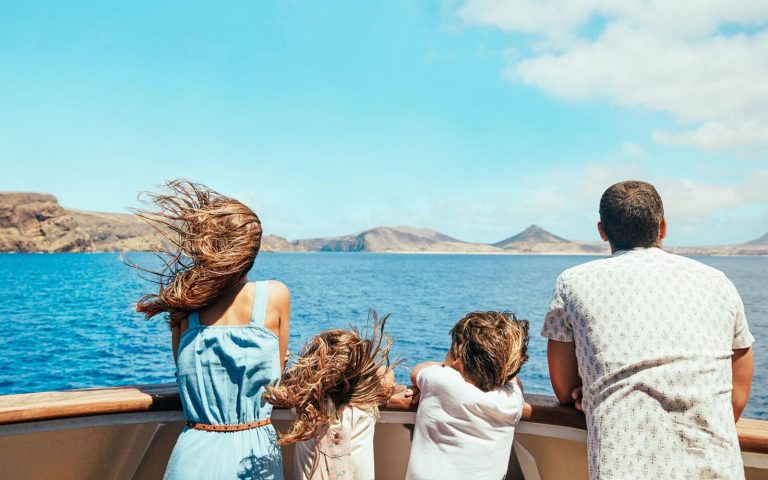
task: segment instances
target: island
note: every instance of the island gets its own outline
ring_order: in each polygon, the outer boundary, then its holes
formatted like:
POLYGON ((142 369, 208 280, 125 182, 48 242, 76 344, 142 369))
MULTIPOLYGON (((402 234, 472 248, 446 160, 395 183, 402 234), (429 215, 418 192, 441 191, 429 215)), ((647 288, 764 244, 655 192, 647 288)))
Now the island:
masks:
MULTIPOLYGON (((163 239, 153 228, 135 215, 120 213, 102 213, 63 208, 53 195, 42 193, 12 192, 0 192, 0 252, 94 252, 117 251, 151 251, 162 245, 163 239)), ((264 252, 368 252, 393 253, 513 254, 606 255, 610 253, 606 243, 573 241, 556 235, 537 225, 531 225, 523 231, 500 241, 489 244, 464 241, 427 228, 416 228, 401 225, 376 227, 360 232, 340 236, 291 240, 275 235, 264 235, 260 249, 264 252)), ((672 252, 687 255, 768 255, 768 232, 762 237, 736 245, 673 247, 667 249, 672 252)))

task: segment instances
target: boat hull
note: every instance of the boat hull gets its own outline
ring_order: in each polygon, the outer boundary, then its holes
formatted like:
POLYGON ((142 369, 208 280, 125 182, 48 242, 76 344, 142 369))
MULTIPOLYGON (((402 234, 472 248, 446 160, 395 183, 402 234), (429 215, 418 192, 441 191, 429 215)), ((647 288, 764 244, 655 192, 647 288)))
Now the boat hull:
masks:
MULTIPOLYGON (((160 479, 184 421, 173 386, 138 386, 132 391, 109 389, 6 396, 0 398, 0 474, 2 478, 26 480, 54 477, 58 479, 160 479)), ((518 426, 508 468, 507 479, 587 479, 586 433, 582 415, 570 408, 560 406, 550 397, 529 395, 523 421, 518 426)), ((376 479, 403 479, 407 469, 415 412, 404 405, 395 403, 383 409, 375 432, 376 479)), ((768 422, 745 420, 739 426, 747 480, 765 480, 768 476, 768 422)), ((276 409, 272 415, 277 430, 285 430, 292 414, 288 411, 276 409)), ((292 447, 283 449, 287 478, 291 478, 292 447)))

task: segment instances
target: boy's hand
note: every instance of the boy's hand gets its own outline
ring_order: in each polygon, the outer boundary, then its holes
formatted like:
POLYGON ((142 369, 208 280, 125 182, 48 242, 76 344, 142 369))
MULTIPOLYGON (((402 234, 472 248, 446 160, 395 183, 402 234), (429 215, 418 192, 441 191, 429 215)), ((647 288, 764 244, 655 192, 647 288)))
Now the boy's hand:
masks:
MULTIPOLYGON (((414 395, 414 389, 401 385, 396 385, 394 391, 387 404, 388 407, 393 408, 397 408, 409 410, 415 410, 416 404, 413 399, 414 395)), ((418 389, 416 389, 416 393, 418 396, 418 389)))
POLYGON ((420 391, 417 386, 413 386, 410 388, 406 389, 405 394, 405 398, 410 398, 411 400, 411 404, 414 405, 418 404, 418 403, 420 399, 420 391))

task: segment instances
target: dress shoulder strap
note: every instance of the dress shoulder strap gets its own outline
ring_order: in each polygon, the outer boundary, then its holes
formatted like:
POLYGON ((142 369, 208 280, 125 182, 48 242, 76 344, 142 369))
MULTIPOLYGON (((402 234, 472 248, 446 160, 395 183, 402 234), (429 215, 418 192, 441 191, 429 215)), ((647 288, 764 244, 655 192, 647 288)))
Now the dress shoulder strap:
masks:
POLYGON ((199 318, 199 314, 197 310, 195 310, 189 314, 187 318, 188 324, 188 329, 195 328, 199 326, 200 325, 199 318))
POLYGON ((266 281, 260 281, 255 283, 256 290, 255 288, 254 302, 250 320, 251 325, 259 327, 263 327, 265 322, 266 313, 269 293, 268 282, 266 281))

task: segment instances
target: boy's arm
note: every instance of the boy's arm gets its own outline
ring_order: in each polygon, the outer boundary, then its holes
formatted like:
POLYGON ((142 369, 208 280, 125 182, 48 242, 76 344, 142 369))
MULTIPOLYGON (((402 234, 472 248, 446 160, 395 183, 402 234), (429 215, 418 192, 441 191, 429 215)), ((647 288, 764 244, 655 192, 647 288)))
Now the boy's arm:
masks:
POLYGON ((417 380, 419 373, 425 368, 432 366, 443 366, 443 362, 437 362, 431 361, 433 362, 424 362, 415 366, 411 372, 411 381, 412 385, 418 387, 417 380))
POLYGON ((405 393, 405 398, 409 398, 411 402, 411 406, 419 403, 420 397, 420 388, 418 382, 418 377, 422 370, 428 367, 435 366, 445 366, 442 362, 433 362, 424 362, 415 366, 411 372, 411 379, 412 389, 411 389, 405 393))
POLYGON ((582 379, 579 377, 577 359, 575 352, 575 342, 562 342, 549 339, 547 349, 550 378, 555 395, 562 404, 574 404, 573 392, 582 386, 582 379))
POLYGON ((411 385, 417 387, 420 385, 416 381, 417 378, 419 378, 419 373, 427 367, 431 367, 435 365, 442 367, 444 362, 425 362, 417 365, 411 371, 411 385))
POLYGON ((752 347, 740 349, 734 349, 732 359, 732 403, 734 416, 734 420, 738 421, 742 412, 746 405, 749 398, 754 368, 754 361, 752 347))

